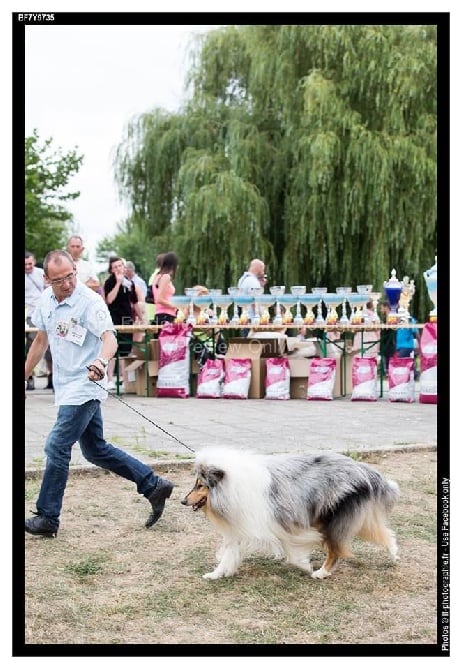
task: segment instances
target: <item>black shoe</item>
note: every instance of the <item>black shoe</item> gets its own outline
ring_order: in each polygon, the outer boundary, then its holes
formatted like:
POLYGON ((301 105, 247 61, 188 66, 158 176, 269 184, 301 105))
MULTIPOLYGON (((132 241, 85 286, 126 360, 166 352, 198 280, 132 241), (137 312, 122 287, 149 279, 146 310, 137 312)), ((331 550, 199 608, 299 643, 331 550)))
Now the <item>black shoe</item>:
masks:
POLYGON ((52 374, 48 374, 48 379, 47 386, 44 388, 53 390, 54 389, 53 384, 53 378, 52 374))
POLYGON ((170 497, 173 489, 173 484, 168 480, 159 477, 155 489, 148 498, 149 501, 152 507, 152 511, 149 517, 145 523, 145 527, 149 528, 158 521, 164 511, 166 499, 170 497))
POLYGON ((35 390, 35 385, 33 377, 29 377, 27 381, 27 390, 35 390))
POLYGON ((41 536, 46 537, 56 537, 58 530, 58 526, 49 521, 46 517, 39 515, 25 520, 25 531, 33 535, 41 536))

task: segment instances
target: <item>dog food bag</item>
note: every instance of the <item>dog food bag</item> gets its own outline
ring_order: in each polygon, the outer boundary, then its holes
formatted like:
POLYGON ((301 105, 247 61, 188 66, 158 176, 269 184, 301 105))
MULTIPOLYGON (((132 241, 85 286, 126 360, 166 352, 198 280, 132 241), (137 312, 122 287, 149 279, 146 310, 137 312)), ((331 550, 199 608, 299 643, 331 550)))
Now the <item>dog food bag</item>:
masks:
POLYGON ((222 359, 208 359, 205 362, 198 375, 198 384, 196 396, 198 398, 222 398, 222 388, 224 380, 224 363, 222 359))
POLYGON ((266 359, 265 399, 290 400, 290 376, 289 361, 285 356, 281 358, 272 358, 266 359))
POLYGON ((406 402, 410 403, 415 401, 414 363, 413 358, 391 358, 389 362, 388 374, 389 382, 389 400, 395 402, 406 402))
POLYGON ((225 364, 225 374, 222 397, 229 399, 247 399, 251 380, 251 359, 240 359, 230 358, 224 360, 225 364))
POLYGON ((157 387, 157 397, 172 397, 187 398, 189 394, 190 358, 189 342, 192 328, 191 324, 187 324, 166 323, 162 328, 159 335, 159 367, 157 387))
POLYGON ((421 357, 431 356, 437 354, 437 322, 428 323, 424 326, 420 340, 419 346, 420 352, 421 357))
POLYGON ((354 356, 352 366, 352 390, 351 401, 358 401, 362 400, 369 401, 377 401, 378 397, 376 380, 377 376, 377 362, 376 357, 368 357, 354 356))
POLYGON ((336 360, 333 358, 313 358, 311 362, 309 370, 307 396, 307 400, 333 400, 333 394, 335 382, 336 370, 336 360))
POLYGON ((437 383, 437 354, 430 356, 422 356, 421 359, 420 385, 419 402, 426 404, 437 404, 438 400, 437 383))
POLYGON ((419 403, 437 404, 438 400, 437 383, 437 322, 425 324, 420 340, 420 388, 419 403))

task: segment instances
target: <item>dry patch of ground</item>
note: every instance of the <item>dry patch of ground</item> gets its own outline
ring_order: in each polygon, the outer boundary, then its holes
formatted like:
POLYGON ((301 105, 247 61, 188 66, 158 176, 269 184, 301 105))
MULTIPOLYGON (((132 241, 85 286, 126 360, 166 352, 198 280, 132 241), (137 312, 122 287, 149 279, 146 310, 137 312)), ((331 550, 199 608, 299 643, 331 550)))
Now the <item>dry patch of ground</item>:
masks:
MULTIPOLYGON (((161 520, 149 531, 143 527, 150 508, 146 500, 136 494, 133 484, 107 473, 71 475, 67 486, 60 530, 56 540, 26 536, 26 601, 25 644, 169 644, 221 645, 226 644, 436 644, 436 452, 421 451, 412 453, 389 453, 368 458, 383 474, 398 481, 402 496, 390 522, 397 534, 401 561, 394 565, 383 549, 355 540, 354 558, 341 561, 332 577, 320 582, 281 562, 258 557, 246 561, 235 578, 208 582, 201 575, 215 567, 215 552, 220 538, 202 514, 182 506, 179 501, 194 483, 190 469, 175 470, 167 474, 176 485, 161 520)), ((26 480, 26 517, 33 508, 41 480, 26 480)), ((322 562, 322 553, 313 554, 316 568, 322 562)))

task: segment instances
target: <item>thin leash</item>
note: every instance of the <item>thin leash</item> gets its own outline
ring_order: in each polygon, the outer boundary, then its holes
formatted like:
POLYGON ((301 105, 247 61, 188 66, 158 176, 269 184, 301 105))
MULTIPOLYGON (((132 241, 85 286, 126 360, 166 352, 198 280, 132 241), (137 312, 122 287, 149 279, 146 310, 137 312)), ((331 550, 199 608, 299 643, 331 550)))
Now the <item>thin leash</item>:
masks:
POLYGON ((153 421, 142 413, 126 402, 116 394, 107 390, 106 388, 96 381, 92 380, 94 383, 107 392, 109 396, 117 399, 133 411, 149 422, 158 429, 187 449, 195 454, 195 450, 190 447, 175 436, 170 433, 162 427, 153 421))

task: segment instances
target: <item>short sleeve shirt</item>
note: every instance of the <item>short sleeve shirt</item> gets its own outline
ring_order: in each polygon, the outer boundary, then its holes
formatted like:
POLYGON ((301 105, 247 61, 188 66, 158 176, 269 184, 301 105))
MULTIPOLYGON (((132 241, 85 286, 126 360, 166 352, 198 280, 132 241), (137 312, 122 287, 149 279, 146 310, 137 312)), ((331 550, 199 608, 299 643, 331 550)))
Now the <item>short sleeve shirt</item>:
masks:
POLYGON ((101 337, 105 331, 116 332, 108 308, 99 295, 78 281, 75 289, 70 297, 58 302, 50 286, 45 290, 32 316, 32 322, 38 329, 47 332, 53 363, 53 378, 55 405, 80 405, 92 399, 104 400, 107 396, 107 392, 103 387, 89 380, 87 366, 101 354, 101 337))

